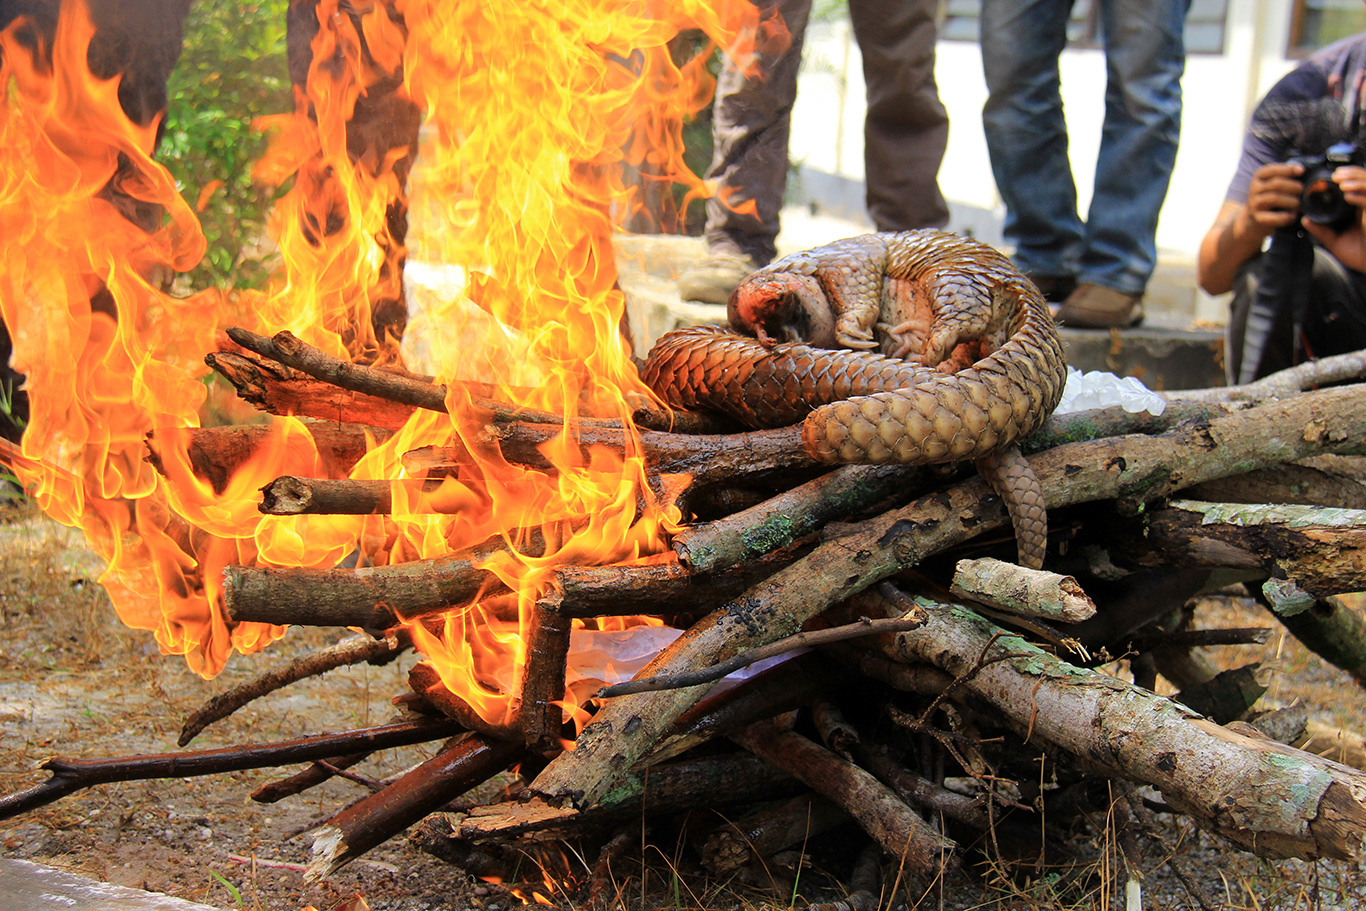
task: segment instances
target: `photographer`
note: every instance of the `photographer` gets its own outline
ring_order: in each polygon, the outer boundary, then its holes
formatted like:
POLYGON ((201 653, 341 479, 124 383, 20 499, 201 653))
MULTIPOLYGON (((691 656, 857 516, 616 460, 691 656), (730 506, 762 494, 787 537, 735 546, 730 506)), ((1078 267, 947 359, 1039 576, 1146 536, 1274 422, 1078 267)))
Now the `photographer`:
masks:
POLYGON ((1321 49, 1276 84, 1258 104, 1246 135, 1239 165, 1217 217, 1201 243, 1198 260, 1198 284, 1210 295, 1233 291, 1226 349, 1226 371, 1229 384, 1245 383, 1305 360, 1366 347, 1366 170, 1366 142, 1362 136, 1364 84, 1366 80, 1366 32, 1321 49))

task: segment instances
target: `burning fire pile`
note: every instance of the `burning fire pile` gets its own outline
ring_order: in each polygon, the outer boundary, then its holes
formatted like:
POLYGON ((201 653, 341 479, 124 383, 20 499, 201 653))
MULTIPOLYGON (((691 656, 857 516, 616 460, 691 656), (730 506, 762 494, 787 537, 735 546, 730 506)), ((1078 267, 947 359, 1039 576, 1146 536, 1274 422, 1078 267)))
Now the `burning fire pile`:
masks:
POLYGON ((377 794, 339 812, 317 836, 313 875, 325 875, 512 766, 522 773, 518 799, 425 824, 425 846, 480 874, 497 875, 501 847, 516 840, 602 834, 639 815, 798 796, 780 812, 813 819, 808 787, 833 800, 828 826, 853 817, 909 873, 929 874, 957 856, 958 842, 1037 811, 1017 782, 1038 782, 1041 747, 1058 794, 1102 776, 1159 788, 1170 804, 1251 851, 1294 856, 1356 857, 1366 813, 1366 777, 1340 764, 1216 723, 1151 692, 1159 670, 1193 704, 1233 684, 1191 658, 1194 648, 1266 635, 1163 628, 1191 591, 1162 588, 1169 564, 1217 565, 1231 553, 1321 600, 1286 623, 1319 623, 1332 592, 1365 588, 1359 570, 1239 539, 1197 558, 1179 508, 1139 508, 1190 486, 1323 453, 1359 454, 1366 414, 1350 386, 1244 409, 1191 397, 1159 418, 1106 411, 1052 420, 1030 445, 1055 522, 1052 561, 1093 585, 1101 615, 1068 577, 1022 599, 1002 593, 1019 568, 990 562, 986 581, 947 591, 940 554, 1010 552, 1004 509, 981 480, 905 466, 817 467, 786 429, 740 433, 723 419, 666 411, 640 379, 629 345, 611 238, 651 174, 705 188, 683 168, 679 128, 709 97, 704 57, 675 61, 670 42, 695 28, 742 59, 753 40, 781 40, 781 28, 741 2, 486 4, 323 2, 295 112, 271 118, 272 146, 257 176, 289 187, 273 220, 284 269, 266 292, 168 294, 161 277, 191 268, 205 248, 194 214, 152 155, 157 131, 122 114, 115 81, 94 78, 84 63, 93 28, 79 4, 67 3, 47 56, 3 34, 1 309, 31 398, 31 426, 5 458, 51 517, 80 527, 110 567, 102 579, 121 618, 206 677, 301 625, 354 627, 368 634, 216 699, 187 723, 182 743, 259 694, 340 664, 420 651, 399 723, 273 745, 122 760, 53 760, 50 780, 0 803, 12 815, 99 781, 314 763, 256 796, 279 800, 393 744, 445 740, 435 757, 377 794), (433 252, 457 283, 428 321, 456 343, 436 353, 437 377, 408 372, 402 357, 405 198, 420 111, 432 148, 418 164, 441 226, 433 252), (206 363, 272 418, 268 424, 200 427, 206 363), (712 689, 726 662, 750 664, 753 649, 793 635, 815 650, 712 689), (598 687, 637 674, 629 650, 649 659, 643 693, 602 695, 598 687), (164 213, 150 234, 127 219, 127 199, 164 213), (1090 669, 1127 655, 1141 687, 1090 669), (1038 618, 1040 602, 1083 610, 1038 618), (771 722, 810 705, 794 726, 771 722), (729 736, 732 749, 693 749, 729 736))

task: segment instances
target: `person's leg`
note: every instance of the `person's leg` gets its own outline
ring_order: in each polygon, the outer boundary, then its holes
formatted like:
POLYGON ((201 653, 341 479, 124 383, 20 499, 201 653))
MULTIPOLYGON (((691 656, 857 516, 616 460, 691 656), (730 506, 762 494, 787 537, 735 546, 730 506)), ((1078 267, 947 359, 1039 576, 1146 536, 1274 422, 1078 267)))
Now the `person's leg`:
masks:
POLYGON ((982 0, 980 25, 983 69, 989 94, 982 117, 995 183, 1007 210, 1003 227, 1005 241, 1014 247, 1013 261, 1025 272, 1038 277, 1070 276, 1075 270, 1083 229, 1076 207, 1076 193, 1068 156, 1068 138, 1061 97, 1058 59, 1064 47, 1071 0, 982 0))
POLYGON ((949 211, 937 181, 948 138, 948 114, 938 95, 934 74, 937 0, 849 0, 850 16, 862 56, 867 92, 867 113, 865 123, 865 174, 868 214, 879 231, 900 231, 947 225, 949 211))
POLYGON ((776 256, 776 243, 788 172, 788 144, 805 32, 812 0, 775 0, 760 6, 764 24, 756 44, 756 70, 748 76, 724 55, 713 104, 713 158, 705 177, 715 185, 715 194, 706 202, 705 238, 709 256, 680 275, 679 290, 684 299, 724 304, 735 286, 749 273, 771 261, 776 256))
POLYGON ((1183 32, 1188 0, 1102 0, 1101 13, 1107 60, 1106 111, 1097 163, 1094 192, 1087 219, 1086 238, 1078 272, 1079 280, 1131 295, 1142 295, 1156 263, 1156 222, 1168 189, 1176 154, 1181 120, 1181 80, 1185 62, 1183 32))

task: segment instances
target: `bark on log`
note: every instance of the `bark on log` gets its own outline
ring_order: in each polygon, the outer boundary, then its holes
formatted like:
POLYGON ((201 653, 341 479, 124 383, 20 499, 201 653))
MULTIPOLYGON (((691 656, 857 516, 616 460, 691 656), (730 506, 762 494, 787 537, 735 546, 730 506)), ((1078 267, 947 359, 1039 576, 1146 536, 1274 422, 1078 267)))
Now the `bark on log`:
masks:
POLYGON ((691 570, 671 558, 657 562, 593 567, 567 566, 553 570, 546 590, 537 603, 568 618, 580 618, 645 614, 697 616, 741 593, 751 585, 796 560, 805 552, 794 549, 765 555, 747 563, 714 573, 702 573, 691 570))
POLYGON ((1305 464, 1285 464, 1203 483, 1187 489, 1186 494, 1192 499, 1216 502, 1245 503, 1273 503, 1287 505, 1317 505, 1351 509, 1366 509, 1366 484, 1356 477, 1344 476, 1321 467, 1305 464))
POLYGON ((435 492, 439 483, 417 479, 372 480, 316 478, 281 476, 261 489, 263 498, 259 508, 264 515, 303 515, 307 514, 348 515, 392 514, 394 491, 400 492, 403 501, 414 505, 415 509, 434 514, 447 513, 455 510, 423 496, 435 492))
POLYGON ((1297 614, 1277 614, 1280 620, 1300 642, 1331 663, 1347 672, 1361 685, 1366 686, 1366 617, 1339 598, 1329 597, 1318 601, 1306 610, 1297 614))
POLYGON ((539 605, 532 609, 533 617, 526 645, 526 653, 515 712, 526 742, 534 752, 546 752, 559 749, 563 735, 563 714, 560 703, 565 697, 567 655, 570 643, 571 620, 539 605))
POLYGON ((1208 402, 1262 401, 1283 397, 1329 385, 1359 379, 1366 375, 1366 351, 1357 351, 1309 361, 1275 373, 1249 384, 1205 389, 1174 391, 1161 394, 1170 402, 1187 403, 1208 402))
POLYGON ((221 351, 206 356, 205 363, 234 386, 239 397, 260 409, 273 414, 315 418, 328 421, 361 424, 393 431, 402 427, 416 409, 385 399, 345 390, 329 383, 313 379, 273 361, 255 355, 221 351))
POLYGON ((1198 716, 1178 704, 1107 675, 1069 665, 1019 637, 1007 633, 965 607, 943 604, 931 607, 929 624, 898 636, 906 660, 931 663, 958 677, 976 669, 962 686, 992 706, 1025 739, 1068 752, 1094 770, 1158 787, 1170 804, 1241 847, 1261 856, 1357 859, 1366 829, 1366 774, 1271 741, 1249 738, 1198 716))
MULTIPOLYGON (((224 569, 224 598, 229 615, 236 620, 251 620, 282 625, 354 626, 369 630, 382 630, 392 628, 399 619, 413 619, 470 604, 487 595, 506 591, 506 587, 496 574, 481 567, 495 554, 511 550, 507 540, 501 534, 472 547, 440 557, 405 562, 387 566, 346 569, 273 568, 230 565, 224 569)), ((544 556, 547 542, 539 529, 510 533, 522 554, 534 557, 544 556)))
MULTIPOLYGON (((1125 498, 1136 512, 1140 505, 1200 481, 1326 451, 1358 453, 1366 446, 1366 397, 1360 389, 1324 390, 1254 407, 1158 437, 1132 436, 1059 446, 1030 460, 1050 508, 1098 499, 1125 498)), ((863 523, 863 531, 832 540, 695 624, 641 672, 642 676, 688 671, 727 659, 738 652, 795 632, 805 621, 831 605, 947 547, 1005 524, 1005 510, 978 477, 863 523)), ((623 697, 608 703, 579 735, 575 750, 560 755, 532 782, 531 791, 554 803, 568 801, 582 807, 598 800, 618 774, 652 746, 680 713, 701 696, 701 687, 623 697)))
POLYGON ((949 589, 956 597, 976 599, 991 607, 1016 615, 1044 618, 1065 623, 1077 623, 1094 615, 1097 608, 1073 577, 1025 567, 990 558, 959 560, 949 589))
MULTIPOLYGON (((187 428, 178 432, 188 436, 188 455, 191 467, 196 476, 210 483, 216 493, 222 494, 235 471, 256 456, 269 436, 279 430, 269 424, 262 423, 206 428, 187 428)), ((384 429, 308 420, 304 426, 312 438, 319 456, 316 472, 321 476, 344 477, 367 452, 367 430, 379 444, 392 434, 384 429)), ((165 475, 163 443, 154 430, 147 433, 148 460, 159 473, 165 475)))
POLYGON ((1142 528, 1125 546, 1132 560, 1146 566, 1195 566, 1261 570, 1278 577, 1292 579, 1300 588, 1317 597, 1366 590, 1366 511, 1306 506, 1211 503, 1189 500, 1173 500, 1167 507, 1146 511, 1142 528))

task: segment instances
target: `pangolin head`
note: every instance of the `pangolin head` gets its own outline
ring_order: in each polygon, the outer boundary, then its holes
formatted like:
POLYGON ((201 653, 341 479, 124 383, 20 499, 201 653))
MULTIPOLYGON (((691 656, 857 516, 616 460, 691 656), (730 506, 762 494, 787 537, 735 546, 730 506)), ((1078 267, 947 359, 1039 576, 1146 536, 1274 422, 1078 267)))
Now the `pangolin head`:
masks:
POLYGON ((769 272, 761 271, 744 280, 732 293, 728 302, 729 324, 738 332, 753 335, 766 347, 778 342, 800 342, 821 347, 835 347, 835 324, 831 305, 815 276, 793 272, 769 272))

